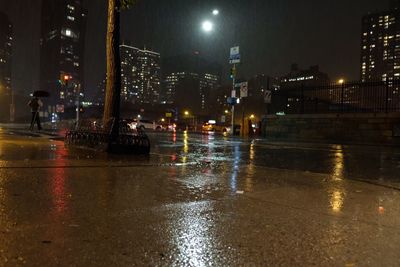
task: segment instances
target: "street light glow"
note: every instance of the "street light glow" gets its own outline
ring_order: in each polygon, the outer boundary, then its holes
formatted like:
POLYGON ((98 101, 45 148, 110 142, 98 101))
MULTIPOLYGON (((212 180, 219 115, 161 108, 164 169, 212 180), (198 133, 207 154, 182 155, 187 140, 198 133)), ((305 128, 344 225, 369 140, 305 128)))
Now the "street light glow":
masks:
POLYGON ((212 13, 214 16, 215 16, 219 15, 219 11, 220 10, 214 9, 212 13))
POLYGON ((211 32, 213 29, 213 23, 210 21, 204 21, 202 25, 203 30, 206 32, 211 32))

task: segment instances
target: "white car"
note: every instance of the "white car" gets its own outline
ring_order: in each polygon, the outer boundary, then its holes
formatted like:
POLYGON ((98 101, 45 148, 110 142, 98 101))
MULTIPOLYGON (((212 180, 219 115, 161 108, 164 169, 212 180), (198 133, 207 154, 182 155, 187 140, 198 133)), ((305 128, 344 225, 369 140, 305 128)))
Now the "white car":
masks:
POLYGON ((151 130, 162 131, 163 129, 162 125, 158 124, 155 123, 157 122, 146 120, 134 120, 133 122, 129 123, 129 127, 132 129, 147 130, 151 130))

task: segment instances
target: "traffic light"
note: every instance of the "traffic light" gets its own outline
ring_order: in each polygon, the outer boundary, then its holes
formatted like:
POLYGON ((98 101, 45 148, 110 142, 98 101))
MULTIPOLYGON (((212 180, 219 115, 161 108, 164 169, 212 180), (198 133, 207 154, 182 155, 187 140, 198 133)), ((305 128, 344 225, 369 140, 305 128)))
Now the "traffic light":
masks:
POLYGON ((64 75, 64 82, 66 87, 70 86, 69 85, 69 81, 71 77, 72 76, 64 75))
POLYGON ((62 86, 67 86, 67 87, 69 86, 69 82, 72 78, 73 77, 65 74, 61 74, 60 76, 60 80, 59 81, 62 86))
POLYGON ((236 77, 237 71, 235 67, 232 67, 230 71, 230 78, 232 79, 236 77))

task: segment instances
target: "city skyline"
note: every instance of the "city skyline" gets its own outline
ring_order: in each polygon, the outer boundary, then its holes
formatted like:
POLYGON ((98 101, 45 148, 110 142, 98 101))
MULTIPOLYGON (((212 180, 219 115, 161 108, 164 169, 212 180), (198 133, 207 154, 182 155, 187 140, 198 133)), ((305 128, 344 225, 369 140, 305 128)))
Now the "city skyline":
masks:
MULTIPOLYGON (((282 75, 292 63, 296 62, 303 66, 319 65, 334 79, 340 76, 353 80, 359 78, 361 20, 362 16, 370 12, 387 10, 390 1, 378 2, 370 1, 356 1, 349 3, 342 1, 337 1, 328 7, 319 2, 298 4, 272 1, 250 1, 247 6, 236 2, 229 6, 226 1, 198 1, 187 3, 177 1, 167 6, 163 3, 149 0, 140 2, 132 9, 122 14, 122 39, 131 39, 136 47, 141 47, 147 43, 149 49, 158 51, 164 56, 174 56, 178 51, 187 53, 197 51, 204 57, 214 57, 224 68, 224 73, 229 71, 227 61, 230 46, 239 38, 244 60, 239 70, 240 75, 249 77, 263 73, 274 76, 282 75), (200 31, 200 21, 207 17, 214 7, 221 8, 216 32, 207 36, 200 31), (341 21, 335 20, 338 11, 341 16, 341 21), (319 26, 312 23, 316 19, 320 20, 319 26), (236 34, 232 33, 231 28, 236 28, 236 34), (170 40, 165 41, 165 36, 171 36, 170 40), (312 11, 316 9, 320 10, 318 14, 312 11), (255 8, 259 11, 251 15, 255 8), (178 33, 178 37, 171 37, 178 33), (256 28, 265 30, 252 30, 256 28), (155 16, 157 19, 149 19, 155 16)), ((18 21, 14 14, 21 11, 23 3, 17 0, 12 3, 0 2, 0 9, 10 14, 11 19, 17 22, 16 29, 16 58, 13 64, 14 87, 18 91, 30 91, 39 87, 39 83, 36 72, 39 60, 37 56, 39 35, 37 25, 40 20, 38 5, 42 1, 32 0, 25 11, 24 22, 18 21), (23 36, 28 36, 26 44, 19 43, 23 36), (32 58, 29 66, 23 65, 26 58, 32 58), (26 51, 29 44, 31 47, 30 51, 26 51)), ((91 71, 87 74, 85 86, 93 96, 97 84, 101 81, 105 69, 104 56, 105 52, 104 39, 106 19, 106 1, 87 0, 88 20, 87 54, 85 56, 85 64, 91 71)), ((227 81, 227 77, 223 76, 223 80, 227 81)))

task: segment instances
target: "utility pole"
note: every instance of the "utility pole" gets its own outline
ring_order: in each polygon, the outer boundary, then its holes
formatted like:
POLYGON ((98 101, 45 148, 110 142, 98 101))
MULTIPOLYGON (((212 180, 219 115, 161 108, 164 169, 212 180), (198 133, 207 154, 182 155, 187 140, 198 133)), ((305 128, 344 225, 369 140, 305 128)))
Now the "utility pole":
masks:
MULTIPOLYGON (((233 82, 231 99, 236 100, 237 100, 236 95, 236 77, 237 69, 236 71, 237 64, 241 63, 240 48, 239 46, 235 46, 230 49, 230 54, 229 63, 234 66, 231 70, 231 75, 233 82)), ((237 104, 237 102, 235 103, 231 103, 232 107, 231 111, 232 115, 231 127, 232 135, 236 134, 235 133, 235 104, 237 104)))
MULTIPOLYGON (((236 97, 236 90, 235 85, 236 81, 235 77, 236 73, 236 64, 234 64, 233 67, 232 76, 233 84, 232 88, 232 92, 231 96, 234 97, 236 97)), ((236 105, 232 104, 231 113, 232 114, 231 119, 231 127, 232 135, 234 135, 235 131, 235 106, 236 105)))
POLYGON ((77 93, 76 102, 76 107, 77 105, 76 112, 76 122, 78 125, 80 118, 80 100, 81 84, 79 83, 77 84, 76 85, 76 95, 77 93))

